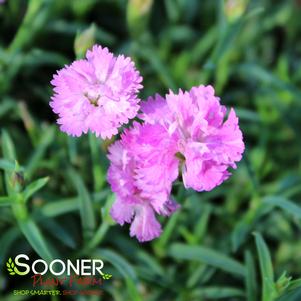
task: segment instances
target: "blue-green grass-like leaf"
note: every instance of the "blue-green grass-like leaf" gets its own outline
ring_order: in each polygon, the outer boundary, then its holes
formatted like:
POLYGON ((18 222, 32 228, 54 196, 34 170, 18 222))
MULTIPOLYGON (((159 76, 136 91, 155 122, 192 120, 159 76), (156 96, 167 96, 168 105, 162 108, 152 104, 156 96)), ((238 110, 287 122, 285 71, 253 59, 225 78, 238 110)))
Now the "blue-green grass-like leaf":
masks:
POLYGON ((26 201, 35 193, 39 190, 46 185, 49 180, 49 177, 46 177, 36 180, 28 185, 23 192, 25 201, 26 201))
POLYGON ((301 206, 299 206, 292 201, 280 196, 269 196, 264 198, 264 203, 270 205, 281 208, 283 210, 287 212, 295 217, 299 219, 301 219, 301 206))
POLYGON ((192 246, 176 243, 171 245, 169 252, 170 256, 177 259, 181 259, 193 261, 193 260, 202 262, 220 269, 235 275, 241 276, 245 276, 246 271, 244 265, 237 261, 231 258, 224 254, 217 252, 216 250, 198 246, 192 246))
POLYGON ((74 170, 70 169, 68 173, 69 176, 72 181, 73 184, 77 191, 79 196, 78 198, 80 214, 84 238, 86 239, 90 239, 93 235, 93 233, 96 227, 96 222, 93 207, 92 201, 89 193, 82 179, 78 173, 74 170))
MULTIPOLYGON (((100 249, 95 252, 95 255, 99 256, 101 259, 109 262, 116 268, 123 277, 125 280, 127 287, 128 292, 130 296, 131 300, 137 301, 141 301, 142 299, 137 289, 137 283, 138 279, 136 273, 134 269, 126 259, 125 259, 120 255, 112 250, 106 249, 100 249)), ((114 274, 113 277, 114 279, 114 274)))
POLYGON ((276 296, 276 292, 274 282, 274 273, 272 264, 271 257, 269 250, 265 242, 260 233, 256 232, 254 232, 256 246, 259 259, 260 268, 262 281, 262 301, 273 301, 276 296))
POLYGON ((254 259, 252 254, 249 250, 245 252, 245 258, 246 272, 245 283, 247 294, 247 301, 257 301, 258 299, 257 290, 258 290, 257 286, 257 282, 255 264, 254 259))

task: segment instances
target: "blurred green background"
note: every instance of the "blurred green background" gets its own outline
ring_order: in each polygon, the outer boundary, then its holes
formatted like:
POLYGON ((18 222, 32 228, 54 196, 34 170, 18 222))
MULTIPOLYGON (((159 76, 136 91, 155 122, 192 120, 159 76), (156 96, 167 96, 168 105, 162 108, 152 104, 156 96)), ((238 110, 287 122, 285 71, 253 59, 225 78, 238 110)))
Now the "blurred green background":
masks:
POLYGON ((213 300, 282 301, 301 300, 301 140, 301 2, 297 0, 102 0, 29 0, 7 0, 0 7, 0 127, 2 132, 0 140, 0 301, 39 300, 74 300, 85 301, 108 300, 155 300, 200 301, 213 300), (164 94, 169 90, 190 89, 193 85, 212 84, 226 106, 235 108, 239 116, 246 146, 244 157, 230 179, 211 192, 198 193, 185 190, 176 184, 172 194, 183 207, 170 218, 161 219, 164 231, 161 237, 149 243, 141 244, 129 237, 128 226, 116 226, 108 214, 114 197, 106 181, 107 162, 106 153, 108 142, 96 139, 92 134, 73 139, 60 132, 55 122, 55 116, 48 105, 52 92, 50 81, 54 72, 78 57, 94 42, 110 48, 115 54, 123 53, 132 57, 144 78, 142 99, 157 92, 164 94), (31 258, 102 258, 105 263, 105 272, 113 275, 112 279, 104 281, 102 297, 77 296, 73 298, 12 296, 13 289, 30 289, 32 280, 6 272, 5 261, 19 253, 29 254, 31 258))

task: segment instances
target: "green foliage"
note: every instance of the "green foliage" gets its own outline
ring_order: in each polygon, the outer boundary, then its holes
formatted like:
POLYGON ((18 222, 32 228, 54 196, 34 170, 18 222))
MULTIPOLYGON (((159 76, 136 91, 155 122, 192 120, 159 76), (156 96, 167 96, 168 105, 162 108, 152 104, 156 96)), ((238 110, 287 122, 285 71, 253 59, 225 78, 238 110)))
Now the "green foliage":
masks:
POLYGON ((270 254, 268 248, 262 237, 259 233, 254 233, 255 237, 256 244, 257 250, 259 257, 260 268, 262 280, 262 286, 263 290, 262 295, 262 301, 267 301, 274 300, 275 298, 274 276, 274 275, 270 254))
POLYGON ((245 276, 245 270, 244 266, 240 263, 214 250, 207 248, 196 246, 189 246, 181 244, 172 244, 170 252, 172 257, 179 259, 193 260, 197 260, 207 264, 231 273, 236 274, 243 277, 245 276))
MULTIPOLYGON (((148 300, 205 301, 209 300, 250 301, 299 301, 301 297, 300 235, 301 231, 301 118, 301 113, 300 4, 298 0, 213 0, 147 0, 75 0, 71 1, 51 0, 8 0, 0 6, 0 122, 1 126, 0 149, 0 300, 36 300, 29 296, 13 296, 12 290, 17 288, 13 257, 19 253, 26 253, 49 261, 53 258, 102 258, 105 264, 103 280, 104 296, 98 297, 75 296, 76 301, 113 300, 148 300), (163 230, 161 237, 149 243, 140 244, 128 234, 128 226, 116 226, 108 213, 115 198, 106 181, 108 163, 106 152, 110 141, 102 141, 91 134, 76 139, 60 132, 48 103, 52 93, 50 85, 52 74, 76 58, 83 57, 86 50, 95 42, 110 48, 115 53, 123 53, 132 57, 144 78, 141 99, 158 92, 164 95, 168 90, 189 89, 194 85, 212 84, 226 107, 234 107, 238 114, 246 145, 245 155, 230 179, 212 191, 199 193, 184 189, 177 182, 173 190, 173 196, 182 207, 169 218, 162 218, 163 230)), ((31 280, 24 279, 22 287, 32 288, 31 280)), ((45 297, 45 300, 60 300, 55 297, 45 297)))

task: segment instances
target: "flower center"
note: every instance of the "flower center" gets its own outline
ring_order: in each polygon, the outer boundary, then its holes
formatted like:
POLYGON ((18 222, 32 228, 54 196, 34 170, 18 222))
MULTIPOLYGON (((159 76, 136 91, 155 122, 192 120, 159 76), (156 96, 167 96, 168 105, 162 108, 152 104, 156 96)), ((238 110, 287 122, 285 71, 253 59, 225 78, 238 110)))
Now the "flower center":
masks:
POLYGON ((93 107, 97 107, 99 106, 98 102, 101 96, 102 95, 96 94, 98 95, 90 95, 87 91, 86 93, 85 91, 84 96, 87 98, 91 105, 95 106, 93 107))
POLYGON ((185 160, 185 156, 180 152, 178 152, 175 154, 176 158, 180 159, 181 162, 184 162, 185 160))

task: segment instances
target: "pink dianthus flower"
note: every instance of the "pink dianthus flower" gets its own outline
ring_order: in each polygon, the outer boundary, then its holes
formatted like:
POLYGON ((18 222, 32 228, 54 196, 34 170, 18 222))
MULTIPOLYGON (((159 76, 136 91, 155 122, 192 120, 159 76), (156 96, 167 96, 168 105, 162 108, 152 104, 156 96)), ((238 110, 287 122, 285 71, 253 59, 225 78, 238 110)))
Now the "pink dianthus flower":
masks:
POLYGON ((85 59, 78 60, 60 70, 55 74, 51 83, 54 87, 54 95, 50 104, 53 110, 59 117, 57 121, 62 131, 73 136, 79 136, 83 133, 90 131, 103 138, 108 138, 118 133, 118 128, 129 120, 135 117, 139 109, 139 100, 137 96, 138 91, 142 88, 141 82, 142 78, 139 73, 135 68, 134 63, 130 58, 120 55, 116 57, 106 48, 96 45, 90 50, 88 50, 85 59))
POLYGON ((146 241, 151 240, 160 235, 161 231, 161 225, 156 219, 155 214, 169 215, 179 207, 170 197, 172 182, 178 177, 178 159, 174 157, 169 157, 171 143, 168 138, 162 130, 160 125, 141 125, 135 122, 134 125, 130 130, 126 130, 120 141, 115 142, 109 149, 109 157, 111 164, 108 173, 108 180, 111 185, 112 189, 116 194, 116 199, 111 210, 111 214, 114 220, 122 225, 125 223, 132 223, 130 229, 130 235, 137 237, 139 241, 146 241))
POLYGON ((147 123, 155 125, 160 124, 170 138, 175 144, 174 149, 174 153, 170 153, 171 156, 180 155, 183 159, 181 166, 184 184, 186 188, 191 188, 198 191, 208 191, 219 185, 230 176, 229 167, 236 168, 236 163, 241 160, 244 149, 243 137, 238 125, 238 119, 233 109, 231 109, 225 121, 227 111, 226 107, 220 104, 220 99, 214 95, 214 90, 212 86, 193 87, 189 92, 182 92, 181 89, 177 95, 171 92, 166 96, 166 100, 157 94, 154 98, 151 97, 145 102, 141 106, 142 113, 140 117, 147 123))
POLYGON ((145 122, 141 125, 137 123, 123 134, 120 141, 115 142, 110 148, 109 158, 111 162, 108 174, 108 179, 116 196, 116 200, 112 207, 111 214, 114 220, 122 225, 126 222, 131 223, 130 234, 137 237, 139 241, 147 241, 159 236, 161 232, 161 227, 154 214, 171 215, 179 206, 171 199, 170 195, 173 181, 177 179, 180 170, 183 178, 184 186, 199 191, 208 191, 219 185, 230 176, 229 167, 236 168, 236 162, 241 159, 244 148, 243 137, 238 125, 238 119, 233 109, 231 109, 225 121, 227 109, 220 104, 220 99, 214 95, 214 89, 210 86, 193 87, 189 92, 169 93, 165 99, 158 95, 151 97, 141 105, 142 112, 139 117, 145 122))

